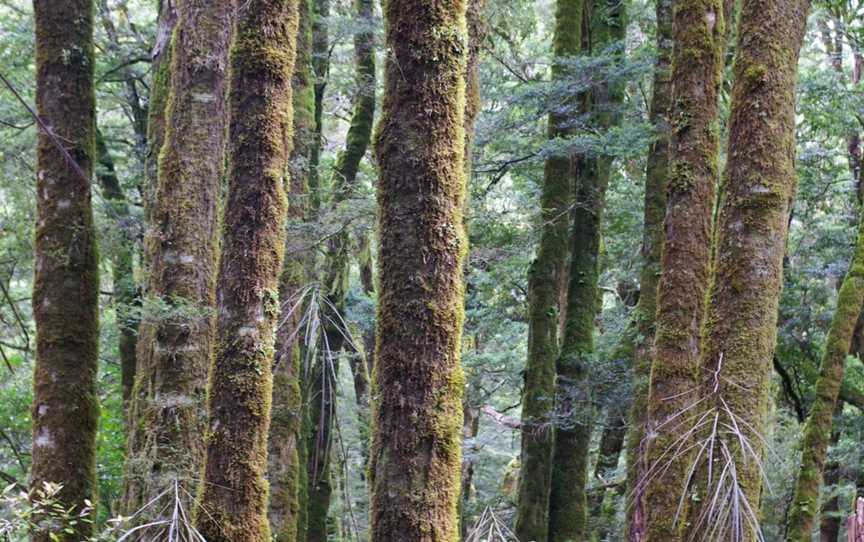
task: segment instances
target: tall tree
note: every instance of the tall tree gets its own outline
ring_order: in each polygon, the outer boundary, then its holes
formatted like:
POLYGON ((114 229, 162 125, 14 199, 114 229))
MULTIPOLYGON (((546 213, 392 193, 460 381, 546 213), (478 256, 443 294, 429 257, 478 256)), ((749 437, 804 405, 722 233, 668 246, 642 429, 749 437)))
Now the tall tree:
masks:
POLYGON ((377 133, 376 152, 380 170, 378 198, 380 238, 377 349, 374 385, 374 426, 370 458, 371 538, 374 542, 446 542, 458 538, 458 514, 463 377, 460 362, 464 291, 462 263, 466 247, 463 224, 464 170, 464 110, 466 55, 466 2, 390 0, 384 5, 388 54, 383 110, 377 133))
POLYGON ((204 477, 200 492, 200 511, 196 516, 201 534, 210 542, 267 542, 271 541, 267 511, 268 487, 266 477, 275 335, 279 313, 278 281, 282 271, 285 243, 285 225, 288 202, 285 189, 292 138, 293 118, 292 91, 298 23, 298 0, 252 0, 239 7, 230 61, 229 183, 223 230, 223 244, 217 288, 218 306, 217 329, 219 339, 208 387, 209 427, 204 477))
POLYGON ((735 536, 742 540, 757 540, 757 518, 763 475, 761 466, 770 394, 769 384, 776 338, 776 327, 789 217, 796 188, 795 159, 795 98, 798 58, 806 27, 810 0, 745 0, 742 5, 735 62, 727 164, 722 187, 724 196, 718 219, 715 274, 711 290, 700 371, 706 424, 698 429, 704 451, 696 468, 688 522, 691 533, 704 533, 709 528, 716 538, 735 536))
MULTIPOLYGON (((312 418, 315 422, 313 438, 309 445, 311 455, 310 468, 309 512, 307 540, 311 542, 327 542, 327 520, 332 492, 330 458, 332 447, 336 386, 335 378, 338 373, 338 357, 350 332, 344 324, 350 265, 351 233, 344 225, 330 240, 324 270, 327 301, 323 309, 326 313, 324 328, 324 349, 314 371, 311 401, 312 418)), ((371 141, 375 109, 375 91, 376 73, 374 43, 374 5, 372 0, 353 0, 360 30, 354 37, 354 53, 356 62, 354 108, 346 139, 346 147, 337 157, 331 184, 334 191, 333 203, 338 208, 347 206, 356 193, 357 176, 359 167, 371 141)), ((361 431, 368 427, 368 413, 365 408, 368 403, 368 373, 363 356, 352 354, 351 366, 354 377, 361 431)))
MULTIPOLYGON (((158 182, 150 214, 151 222, 145 233, 146 291, 138 344, 138 369, 130 412, 130 428, 125 466, 123 508, 126 513, 135 512, 178 482, 190 495, 200 475, 204 454, 205 414, 204 410, 207 373, 212 350, 215 294, 217 201, 223 171, 226 81, 232 16, 235 8, 232 0, 191 0, 180 3, 170 58, 170 96, 166 102, 164 144, 159 155, 158 182)), ((148 516, 160 514, 161 506, 152 505, 135 519, 146 523, 148 516)), ((166 81, 157 74, 155 81, 166 81)))
MULTIPOLYGON (((32 304, 37 333, 35 366, 33 379, 31 491, 40 490, 46 482, 63 483, 58 502, 81 512, 87 500, 94 501, 96 485, 96 434, 99 410, 96 382, 98 363, 99 326, 98 309, 99 279, 96 237, 93 221, 90 179, 93 171, 95 126, 93 14, 93 0, 35 0, 34 5, 36 48, 36 99, 39 124, 37 155, 37 218, 34 250, 35 270, 32 304)), ((33 535, 34 542, 53 540, 71 541, 90 536, 91 524, 81 521, 69 532, 39 532, 33 535)))
POLYGON ((643 539, 645 514, 643 497, 644 489, 639 483, 644 473, 645 456, 643 447, 650 375, 653 352, 658 283, 661 272, 661 255, 663 243, 663 224, 666 208, 666 186, 669 176, 671 126, 669 118, 672 100, 673 20, 673 0, 657 0, 655 8, 657 25, 656 32, 657 59, 654 69, 652 97, 650 107, 650 119, 655 131, 655 139, 650 148, 646 166, 643 234, 641 247, 640 294, 634 317, 637 335, 633 350, 633 394, 629 426, 626 438, 627 456, 627 475, 626 540, 633 542, 643 539))
MULTIPOLYGON (((549 542, 563 542, 586 539, 588 526, 587 479, 592 423, 592 399, 590 391, 590 375, 594 345, 594 328, 600 297, 598 286, 602 219, 605 205, 605 197, 611 174, 612 156, 579 154, 576 163, 575 195, 571 235, 569 280, 564 337, 557 363, 555 440, 549 515, 549 542)), ((588 51, 610 55, 610 74, 623 55, 623 50, 609 50, 610 46, 620 46, 626 32, 624 3, 617 0, 592 0, 582 17, 590 32, 587 37, 588 51)), ((616 121, 616 112, 623 98, 623 90, 619 82, 605 80, 591 85, 591 89, 584 95, 584 109, 591 117, 591 127, 601 132, 609 129, 616 121)))
MULTIPOLYGON (((559 352, 559 329, 562 310, 561 301, 567 278, 569 207, 572 201, 573 172, 571 152, 562 150, 551 154, 546 160, 541 197, 541 227, 537 253, 528 274, 528 352, 522 401, 521 460, 516 535, 522 540, 547 541, 549 504, 552 479, 552 455, 554 440, 552 424, 555 389, 556 362, 559 352)), ((557 83, 572 74, 567 63, 582 52, 582 34, 583 0, 557 0, 554 23, 552 80, 557 83)), ((572 101, 549 114, 547 132, 549 140, 565 138, 572 134, 576 112, 572 101)))
POLYGON ((302 385, 302 350, 300 327, 302 319, 302 298, 312 255, 307 246, 309 241, 300 234, 308 213, 309 195, 310 155, 314 132, 314 86, 312 66, 311 0, 298 0, 298 28, 292 89, 293 111, 293 141, 289 163, 287 229, 285 259, 279 285, 281 316, 276 333, 275 360, 273 367, 273 389, 268 453, 269 517, 272 530, 277 542, 296 542, 305 540, 307 482, 306 467, 306 442, 302 434, 304 412, 302 385))
POLYGON ((117 229, 117 237, 113 239, 111 250, 113 295, 117 325, 123 403, 128 403, 131 397, 136 365, 137 320, 135 306, 138 301, 138 293, 134 276, 135 228, 127 198, 118 178, 114 163, 101 132, 97 128, 95 140, 98 164, 96 174, 108 212, 117 229))
POLYGON ((722 79, 727 38, 723 0, 682 0, 673 6, 673 86, 669 175, 660 280, 658 288, 655 342, 648 401, 646 457, 637 485, 645 489, 644 540, 660 542, 680 539, 682 523, 677 513, 689 466, 685 435, 690 431, 688 409, 698 400, 697 375, 705 300, 709 282, 715 188, 719 175, 719 139, 718 98, 722 79))

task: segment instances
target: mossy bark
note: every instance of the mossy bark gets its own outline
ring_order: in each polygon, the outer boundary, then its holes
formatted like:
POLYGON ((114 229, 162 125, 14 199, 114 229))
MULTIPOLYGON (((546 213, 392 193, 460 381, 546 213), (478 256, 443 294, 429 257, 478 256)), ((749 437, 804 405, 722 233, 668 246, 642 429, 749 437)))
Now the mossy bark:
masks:
POLYGON ((460 480, 463 376, 460 361, 461 334, 464 317, 463 261, 466 250, 463 222, 465 73, 467 56, 466 2, 390 0, 385 4, 386 42, 389 50, 382 117, 377 128, 376 151, 379 167, 379 297, 376 364, 373 382, 374 423, 369 472, 371 495, 371 540, 375 542, 455 542, 459 536, 458 507, 460 480))
MULTIPOLYGON (((36 177, 37 213, 34 252, 33 314, 37 330, 35 367, 33 378, 31 491, 42 489, 45 482, 64 484, 57 498, 62 505, 80 511, 85 508, 85 500, 96 502, 96 435, 99 413, 96 379, 98 366, 99 324, 98 310, 99 278, 96 234, 93 222, 90 180, 94 164, 95 110, 94 81, 93 4, 91 0, 35 0, 34 5, 36 60, 36 105, 43 127, 38 134, 36 177)), ((80 521, 70 532, 44 530, 32 534, 33 542, 73 542, 90 535, 93 525, 80 521)))
MULTIPOLYGON (((528 352, 522 401, 521 459, 518 505, 515 533, 519 539, 547 542, 549 503, 552 480, 552 459, 554 432, 552 427, 555 389, 555 363, 559 353, 559 332, 562 296, 566 282, 568 250, 569 206, 572 201, 573 159, 568 152, 549 156, 546 160, 540 201, 541 219, 540 237, 536 255, 528 274, 528 352)), ((553 55, 562 61, 553 64, 552 73, 553 81, 567 77, 566 60, 581 53, 582 39, 583 0, 557 0, 555 13, 553 55)), ((550 113, 548 121, 548 138, 553 139, 567 137, 574 111, 567 114, 550 113)))
POLYGON ((200 533, 210 542, 269 542, 271 538, 268 518, 267 443, 270 420, 275 336, 279 313, 278 281, 282 271, 285 242, 285 224, 288 208, 285 179, 291 150, 293 121, 292 91, 298 23, 298 0, 250 0, 238 10, 235 39, 230 54, 230 108, 228 190, 223 229, 223 245, 218 281, 217 347, 208 385, 209 426, 205 467, 196 520, 200 533))
POLYGON ((302 433, 303 421, 306 414, 302 389, 302 352, 299 327, 301 322, 303 307, 300 297, 307 281, 307 274, 314 256, 308 249, 308 241, 301 233, 307 216, 309 203, 309 160, 314 132, 314 86, 312 66, 311 0, 298 0, 298 28, 292 84, 293 118, 293 141, 289 163, 287 227, 285 258, 279 286, 280 305, 282 314, 276 334, 271 420, 268 442, 269 520, 274 537, 279 542, 303 542, 306 535, 306 499, 308 488, 306 468, 306 441, 302 433))
MULTIPOLYGON (((764 449, 778 308, 787 235, 788 219, 796 188, 794 161, 795 143, 795 94, 799 53, 806 27, 810 0, 745 0, 742 6, 735 63, 727 164, 722 187, 724 198, 719 212, 715 270, 707 316, 700 373, 705 406, 712 409, 720 430, 706 443, 706 451, 696 468, 689 522, 691 533, 699 533, 709 524, 720 537, 739 529, 742 540, 757 540, 756 531, 740 514, 725 514, 730 509, 758 511, 762 487, 760 461, 764 449), (709 476, 726 468, 734 469, 734 477, 709 476), (730 489, 734 500, 714 499, 708 495, 726 495, 730 489)), ((848 341, 839 357, 844 358, 848 349, 848 341)))
POLYGON ((840 289, 835 312, 826 342, 826 348, 822 358, 819 377, 816 382, 815 397, 805 425, 802 446, 803 453, 788 522, 787 540, 795 542, 810 540, 819 508, 819 500, 823 471, 832 434, 833 416, 842 384, 845 361, 851 346, 856 324, 864 303, 864 220, 859 220, 859 233, 854 256, 840 289))
POLYGON ((118 234, 113 244, 111 257, 112 267, 113 298, 117 327, 119 358, 121 369, 122 396, 125 404, 130 400, 134 383, 136 364, 136 349, 138 320, 136 316, 135 306, 139 304, 139 297, 134 275, 135 230, 127 200, 119 181, 113 161, 101 132, 97 128, 96 135, 96 151, 98 159, 98 167, 96 174, 110 217, 115 224, 118 234))
MULTIPOLYGON (((137 352, 138 368, 130 409, 122 509, 126 514, 134 513, 177 482, 192 494, 201 474, 204 452, 206 379, 212 351, 217 253, 217 202, 224 165, 226 79, 232 16, 236 7, 232 0, 187 0, 178 5, 178 18, 171 41, 170 96, 166 105, 164 143, 159 156, 158 183, 145 236, 146 286, 137 352)), ((159 516, 162 509, 156 502, 135 518, 142 523, 159 516)))
POLYGON ((646 171, 643 219, 643 233, 641 249, 640 294, 635 313, 636 334, 633 351, 633 397, 626 440, 627 458, 627 473, 625 521, 625 539, 632 542, 639 542, 644 535, 644 488, 640 483, 645 471, 645 451, 643 447, 647 409, 648 391, 653 353, 658 284, 661 272, 661 255, 663 243, 663 225, 666 209, 666 187, 669 175, 671 129, 669 116, 672 102, 673 18, 673 0, 657 0, 655 8, 657 25, 656 34, 657 60, 654 68, 652 97, 650 105, 650 119, 655 131, 655 139, 649 149, 646 171))
POLYGON ((656 329, 647 408, 647 430, 646 454, 637 484, 645 488, 644 525, 644 540, 669 542, 680 539, 682 524, 677 513, 687 476, 689 454, 676 453, 677 448, 683 449, 681 438, 691 429, 684 414, 685 423, 669 423, 697 400, 698 365, 706 295, 709 285, 715 187, 718 179, 719 141, 718 97, 722 80, 727 39, 723 0, 684 0, 674 4, 672 78, 674 85, 670 116, 671 130, 669 174, 660 281, 658 287, 656 329))
MULTIPOLYGON (((581 541, 588 537, 587 481, 593 416, 589 377, 594 348, 594 327, 600 296, 598 286, 601 227, 605 204, 605 196, 611 174, 612 158, 608 156, 581 156, 576 161, 575 200, 571 233, 569 283, 567 294, 566 318, 561 352, 557 362, 555 439, 549 513, 549 542, 581 541)), ((616 0, 593 0, 583 15, 588 32, 589 51, 602 51, 624 39, 626 30, 624 4, 616 0)), ((616 111, 624 97, 622 84, 603 82, 591 89, 585 108, 591 115, 594 126, 601 131, 608 130, 617 120, 616 111)))

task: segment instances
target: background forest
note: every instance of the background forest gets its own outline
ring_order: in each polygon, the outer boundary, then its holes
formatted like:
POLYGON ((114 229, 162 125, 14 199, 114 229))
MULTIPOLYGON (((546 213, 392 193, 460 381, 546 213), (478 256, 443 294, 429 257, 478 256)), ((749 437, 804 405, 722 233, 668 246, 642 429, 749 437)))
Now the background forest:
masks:
MULTIPOLYGON (((469 250, 464 262, 465 296, 461 359, 464 374, 460 524, 465 540, 513 540, 531 531, 524 523, 531 499, 520 493, 520 472, 526 473, 524 432, 537 447, 536 411, 550 398, 526 363, 544 317, 579 355, 578 369, 559 366, 558 379, 578 378, 581 391, 566 398, 574 406, 559 419, 550 413, 540 425, 568 428, 588 442, 587 457, 550 455, 543 461, 588 470, 582 497, 587 527, 580 540, 623 540, 633 512, 632 489, 645 490, 646 481, 628 482, 627 456, 634 453, 630 410, 634 395, 646 394, 647 374, 638 367, 643 330, 645 276, 659 277, 659 270, 645 272, 647 219, 661 236, 656 214, 650 219, 652 160, 663 121, 654 108, 660 68, 669 71, 671 12, 665 0, 616 0, 584 21, 562 21, 566 11, 553 0, 483 0, 470 3, 469 28, 479 76, 479 102, 467 164, 469 181, 465 217, 469 250), (580 314, 558 314, 567 289, 555 287, 552 306, 532 312, 532 297, 542 286, 537 274, 567 261, 568 245, 596 243, 596 290, 591 285, 591 263, 582 269, 574 256, 569 273, 584 273, 591 300, 580 314), (547 179, 563 151, 597 169, 599 198, 557 200, 547 179), (550 228, 557 224, 565 229, 556 246, 550 228), (584 36, 566 36, 584 25, 584 36), (568 38, 579 44, 567 52, 568 38)), ((303 396, 300 461, 306 461, 299 503, 270 512, 275 540, 279 518, 299 513, 309 528, 295 540, 370 541, 370 378, 375 348, 379 232, 375 206, 378 181, 372 126, 379 119, 384 91, 385 29, 382 7, 372 0, 309 0, 309 20, 301 20, 296 62, 310 69, 300 92, 295 72, 294 118, 305 157, 294 161, 291 172, 307 181, 303 213, 288 213, 286 260, 299 253, 291 296, 282 295, 280 324, 296 347, 300 389, 280 394, 280 368, 274 369, 274 421, 281 401, 303 396)), ((795 124, 797 186, 785 250, 767 424, 757 437, 764 442, 760 523, 763 541, 798 540, 789 533, 806 423, 817 395, 816 385, 843 281, 854 255, 864 188, 861 135, 864 131, 864 1, 814 0, 798 65, 795 124)), ((155 318, 192 318, 183 304, 162 305, 148 294, 145 264, 148 199, 154 198, 153 110, 160 106, 169 0, 95 0, 96 158, 92 202, 99 249, 99 340, 96 535, 114 541, 139 520, 128 516, 149 505, 147 480, 131 490, 123 478, 140 467, 128 438, 147 439, 146 416, 131 425, 139 322, 155 318)), ((33 310, 37 140, 34 11, 28 0, 0 0, 0 463, 0 478, 7 487, 0 502, 0 540, 24 540, 40 511, 22 495, 30 480, 34 437, 33 416, 36 327, 33 310)), ((845 522, 856 496, 864 496, 864 337, 857 325, 833 416, 816 528, 823 542, 846 540, 845 522)), ((714 183, 726 162, 736 53, 735 26, 730 24, 728 47, 723 46, 715 130, 720 145, 714 183)), ((271 444, 270 475, 279 470, 279 450, 271 444)), ((190 425, 179 439, 193 439, 207 429, 190 425)), ((224 211, 229 187, 226 179, 216 199, 224 211)), ((738 539, 720 531, 703 539, 738 539)), ((222 163, 218 156, 200 156, 202 162, 222 163)), ((271 478, 271 499, 282 497, 271 478)), ((187 447, 173 452, 182 464, 187 447)), ((556 470, 554 480, 572 480, 556 470)), ((48 485, 44 502, 54 502, 48 485)))

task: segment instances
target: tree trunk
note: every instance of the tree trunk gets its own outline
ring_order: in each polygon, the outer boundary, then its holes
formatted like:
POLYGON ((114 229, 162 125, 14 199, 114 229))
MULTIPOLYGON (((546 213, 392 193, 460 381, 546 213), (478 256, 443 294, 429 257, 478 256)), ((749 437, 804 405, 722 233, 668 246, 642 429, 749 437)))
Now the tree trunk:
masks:
POLYGON ((101 133, 97 127, 95 140, 99 166, 96 174, 111 220, 115 223, 117 235, 112 241, 112 279, 114 294, 113 298, 117 328, 122 391, 124 406, 128 406, 134 383, 136 363, 136 349, 138 321, 134 307, 140 304, 137 288, 135 283, 133 263, 135 247, 135 228, 126 197, 118 179, 113 161, 101 133))
POLYGON ((304 407, 302 386, 301 321, 304 308, 303 291, 307 281, 306 273, 314 256, 308 248, 309 241, 301 233, 308 210, 310 164, 309 160, 314 134, 314 83, 312 74, 311 0, 298 0, 298 30, 292 88, 293 114, 293 141, 289 163, 287 229, 284 263, 279 286, 281 315, 276 334, 271 420, 268 445, 269 519, 276 542, 304 542, 306 537, 306 508, 308 485, 306 466, 306 441, 302 433, 304 414, 309 414, 304 407))
MULTIPOLYGON (((840 496, 836 494, 829 499, 822 502, 820 513, 820 542, 839 542, 839 536, 843 516, 840 509, 840 496)), ((834 486, 840 482, 841 466, 837 460, 833 460, 826 463, 824 477, 824 484, 826 488, 834 486)), ((841 434, 836 428, 832 432, 830 445, 833 446, 839 442, 841 434)), ((836 416, 842 413, 843 405, 843 401, 838 401, 834 414, 836 416)))
MULTIPOLYGON (((201 474, 204 452, 206 379, 212 351, 217 253, 217 204, 223 170, 226 78, 232 17, 235 7, 231 0, 188 0, 179 5, 171 55, 170 96, 166 103, 164 144, 159 156, 158 184, 145 237, 146 291, 137 351, 138 369, 131 405, 122 508, 125 514, 132 514, 178 482, 185 490, 183 499, 187 510, 201 474)), ((134 519, 142 524, 161 515, 163 507, 156 501, 134 519)), ((146 538, 146 529, 138 532, 146 538)))
MULTIPOLYGON (((757 517, 762 487, 761 463, 770 394, 769 382, 776 339, 776 325, 789 215, 796 187, 794 163, 795 141, 795 92, 798 59, 810 5, 809 0, 746 0, 742 6, 734 73, 728 158, 722 189, 724 199, 719 215, 715 271, 707 315, 701 366, 703 404, 710 426, 698 429, 704 451, 696 467, 689 522, 691 533, 702 533, 708 525, 721 539, 737 531, 741 540, 757 540, 757 517), (708 496, 719 494, 718 500, 708 496)), ((838 350, 842 362, 850 346, 842 327, 837 327, 829 347, 831 361, 838 350), (834 349, 839 342, 845 342, 843 349, 834 349)), ((859 281, 860 263, 853 266, 852 281, 840 297, 850 303, 858 296, 852 285, 859 281)), ((819 395, 829 397, 832 386, 823 384, 819 395)), ((857 311, 850 318, 854 327, 857 311)))
POLYGON ((635 313, 637 336, 633 351, 633 394, 629 429, 626 437, 627 459, 627 503, 625 513, 625 536, 628 541, 637 542, 642 540, 645 532, 644 485, 640 484, 645 472, 645 451, 643 447, 648 400, 648 391, 653 353, 658 284, 661 271, 661 255, 663 243, 663 225, 666 208, 666 187, 669 176, 670 148, 670 112, 672 100, 673 9, 672 0, 656 0, 657 39, 657 59, 654 70, 653 90, 649 116, 655 131, 655 139, 649 150, 646 169, 643 236, 641 249, 640 294, 635 313))
POLYGON ((278 280, 283 264, 286 213, 288 209, 285 178, 291 150, 293 121, 292 90, 298 23, 298 0, 249 0, 238 12, 235 40, 231 52, 231 74, 228 193, 223 230, 223 246, 218 282, 217 348, 208 386, 209 427, 205 470, 196 517, 200 533, 210 542, 270 542, 270 528, 267 516, 267 442, 270 419, 275 333, 279 316, 278 280))
MULTIPOLYGON (((562 295, 566 281, 568 244, 569 209, 573 180, 572 158, 568 152, 548 156, 545 164, 541 200, 541 227, 537 255, 528 273, 528 352, 522 401, 521 460, 518 505, 515 533, 520 540, 546 542, 548 535, 549 500, 552 482, 552 459, 554 432, 552 425, 555 388, 555 364, 559 351, 558 336, 562 295)), ((582 52, 582 34, 583 0, 557 0, 554 27, 553 55, 562 62, 553 63, 553 81, 562 79, 570 74, 564 61, 582 52)), ((562 113, 550 113, 548 121, 548 136, 550 140, 567 137, 575 110, 562 113)))
POLYGON ((795 495, 790 513, 787 539, 794 542, 810 540, 818 509, 823 470, 832 432, 833 416, 843 379, 845 361, 851 346, 857 321, 864 305, 864 220, 860 220, 858 236, 855 253, 838 295, 837 306, 827 340, 816 385, 815 398, 805 426, 802 444, 803 454, 796 485, 795 495))
POLYGON ((464 2, 390 0, 385 4, 388 56, 383 114, 377 133, 376 149, 379 167, 380 272, 373 436, 370 458, 371 538, 373 542, 449 542, 459 537, 458 502, 460 491, 460 437, 464 378, 459 364, 464 300, 463 260, 466 250, 463 223, 464 173, 464 114, 466 51, 466 7, 464 2))
POLYGON ((723 0, 684 0, 675 5, 673 20, 673 55, 672 78, 675 82, 670 116, 671 128, 670 157, 664 242, 657 302, 656 332, 647 409, 647 429, 646 455, 636 486, 638 494, 644 489, 644 537, 634 539, 655 542, 673 542, 681 537, 682 517, 677 513, 686 484, 689 454, 678 452, 687 448, 686 435, 695 419, 683 413, 697 401, 697 373, 705 300, 709 282, 715 188, 718 179, 719 141, 718 97, 722 80, 727 37, 723 0))
MULTIPOLYGON (((36 54, 36 100, 40 126, 37 151, 37 217, 34 252, 35 273, 32 304, 37 333, 35 365, 33 379, 31 491, 40 491, 46 482, 64 484, 57 498, 60 504, 82 512, 87 500, 95 502, 96 480, 96 433, 99 415, 96 381, 98 365, 99 325, 98 309, 99 277, 96 240, 91 203, 90 177, 93 171, 95 130, 93 4, 90 0, 35 0, 34 5, 36 54)), ((37 532, 31 537, 36 542, 46 542, 50 539, 71 542, 89 536, 93 525, 80 521, 70 532, 37 532)))
MULTIPOLYGON (((590 374, 594 345, 594 326, 600 299, 598 287, 601 226, 605 203, 605 196, 611 174, 612 156, 579 156, 576 165, 576 186, 570 252, 571 258, 564 338, 557 363, 555 440, 549 514, 549 542, 562 542, 588 537, 587 526, 588 507, 587 490, 589 450, 593 421, 590 374)), ((624 5, 618 0, 594 0, 585 15, 590 32, 590 49, 599 53, 624 39, 626 31, 624 5)), ((591 112, 592 122, 599 131, 607 131, 617 120, 616 110, 623 99, 623 86, 617 82, 602 82, 591 89, 586 110, 591 112)))

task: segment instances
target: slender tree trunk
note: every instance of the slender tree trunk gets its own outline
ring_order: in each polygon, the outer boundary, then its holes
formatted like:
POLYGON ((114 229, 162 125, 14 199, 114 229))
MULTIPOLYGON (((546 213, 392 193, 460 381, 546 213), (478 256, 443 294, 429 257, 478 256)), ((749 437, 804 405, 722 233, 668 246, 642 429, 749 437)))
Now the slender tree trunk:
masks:
POLYGON ((140 303, 134 275, 135 228, 126 197, 118 179, 113 161, 100 131, 96 130, 96 150, 98 157, 98 167, 96 174, 108 212, 117 229, 117 237, 113 239, 112 254, 112 279, 114 294, 115 317, 117 322, 118 344, 121 372, 122 397, 126 406, 131 397, 135 374, 138 319, 134 307, 140 303))
MULTIPOLYGON (((552 458, 554 435, 552 424, 555 389, 555 364, 559 351, 559 328, 562 294, 566 282, 568 243, 569 210, 573 180, 572 158, 568 152, 548 156, 545 164, 541 200, 541 227, 537 255, 528 273, 528 352, 522 401, 521 462, 517 518, 515 531, 520 540, 546 542, 548 535, 549 500, 552 482, 552 458)), ((553 64, 553 80, 560 80, 568 75, 566 60, 580 54, 582 49, 583 0, 557 0, 554 25, 553 55, 560 61, 553 64)), ((550 113, 548 121, 549 140, 567 137, 574 112, 550 113)))
POLYGON ((658 288, 656 330, 648 400, 646 456, 636 486, 637 493, 644 489, 644 535, 633 539, 655 542, 671 542, 680 539, 683 522, 677 512, 686 486, 689 454, 680 452, 687 448, 686 435, 695 419, 685 412, 698 400, 697 387, 701 332, 709 279, 716 183, 718 179, 719 141, 718 97, 722 79, 727 38, 723 0, 683 0, 675 5, 673 19, 673 98, 670 116, 671 126, 670 159, 661 278, 658 288))
MULTIPOLYGON (((723 183, 724 200, 719 215, 715 271, 707 315, 703 354, 700 371, 706 418, 711 424, 698 429, 705 450, 696 466, 689 523, 692 533, 703 533, 707 526, 722 539, 737 531, 741 540, 757 540, 756 516, 762 489, 761 463, 770 394, 769 383, 776 340, 776 325, 789 215, 796 187, 794 162, 795 142, 795 93, 798 60, 810 5, 809 0, 745 0, 742 7, 736 55, 727 165, 723 183)), ((858 259, 852 269, 850 284, 841 295, 841 307, 857 304, 848 328, 852 329, 861 305, 855 288, 864 262, 858 259)), ((843 325, 834 329, 825 368, 833 367, 837 350, 842 362, 850 345, 843 325)), ((823 383, 816 394, 826 399, 836 394, 831 384, 823 383)), ((859 243, 858 258, 864 258, 859 243)))
POLYGON ((818 509, 823 470, 832 433, 833 416, 842 384, 845 361, 851 346, 855 328, 864 303, 864 220, 860 220, 856 250, 838 296, 837 306, 826 343, 826 349, 822 359, 819 378, 816 383, 816 395, 805 426, 802 444, 803 456, 798 474, 795 495, 790 513, 787 540, 794 542, 810 541, 818 509))
MULTIPOLYGON (((556 364, 558 376, 556 384, 557 408, 549 516, 549 542, 563 542, 586 539, 588 510, 587 491, 589 452, 593 421, 590 374, 594 345, 594 326, 599 300, 599 256, 602 219, 605 205, 605 196, 611 174, 612 158, 608 156, 580 156, 576 166, 577 173, 570 253, 570 278, 568 290, 565 331, 560 356, 556 364)), ((626 30, 624 6, 619 0, 593 0, 585 19, 590 30, 590 48, 599 53, 624 39, 626 30)), ((623 98, 623 89, 618 82, 603 82, 592 88, 587 109, 592 112, 594 126, 603 132, 616 123, 616 111, 623 98)), ((612 64, 620 62, 622 53, 616 53, 612 64)))
POLYGON ((314 257, 308 246, 309 241, 301 233, 308 211, 310 163, 309 159, 314 138, 314 86, 312 66, 311 0, 298 0, 298 29, 294 70, 292 83, 293 119, 293 141, 289 163, 287 229, 285 258, 279 286, 281 315, 276 331, 275 360, 273 367, 273 390, 268 448, 269 514, 270 525, 277 542, 304 542, 306 537, 306 508, 308 485, 306 466, 306 441, 302 432, 305 410, 302 389, 301 320, 304 307, 302 293, 307 281, 306 271, 313 266, 309 261, 314 257))
POLYGON ((373 436, 370 459, 371 535, 372 542, 449 542, 459 537, 458 502, 460 491, 460 437, 464 378, 459 364, 464 301, 463 260, 466 251, 463 222, 464 174, 464 116, 466 49, 466 6, 464 2, 390 0, 385 4, 388 56, 383 114, 377 133, 376 151, 379 165, 380 282, 374 395, 373 436))
MULTIPOLYGON (((206 378, 212 350, 217 256, 217 203, 224 162, 226 77, 232 17, 235 7, 231 0, 188 0, 179 5, 171 55, 170 93, 164 115, 164 143, 159 156, 158 184, 150 215, 151 221, 145 233, 146 291, 137 351, 138 369, 129 415, 131 420, 127 448, 122 509, 129 515, 151 502, 146 511, 135 518, 142 524, 161 515, 163 506, 151 501, 178 482, 184 489, 183 496, 187 509, 200 476, 204 453, 206 378)), ((138 532, 146 538, 146 529, 138 532)))
MULTIPOLYGON (((313 419, 317 419, 312 445, 313 463, 310 468, 309 542, 326 542, 326 526, 332 491, 330 484, 329 468, 335 404, 335 377, 338 373, 338 358, 345 342, 345 336, 350 333, 345 324, 345 315, 350 257, 350 231, 344 226, 330 241, 325 268, 326 277, 324 282, 328 303, 322 308, 325 314, 324 333, 325 343, 320 361, 314 377, 313 419)), ((375 109, 375 71, 374 34, 371 27, 374 13, 372 0, 354 0, 354 6, 364 30, 355 35, 356 89, 353 112, 346 140, 346 149, 338 156, 333 174, 334 204, 338 206, 351 200, 356 191, 356 180, 360 164, 367 151, 371 139, 375 109)), ((358 411, 361 427, 368 427, 368 412, 363 406, 369 402, 364 395, 364 382, 369 382, 364 363, 352 354, 355 359, 351 364, 357 391, 358 411)))
MULTIPOLYGON (((95 502, 96 480, 95 466, 96 435, 99 413, 96 379, 98 366, 99 325, 98 310, 99 279, 96 237, 92 214, 90 178, 93 172, 95 130, 93 4, 91 0, 35 0, 34 5, 36 55, 36 100, 40 126, 37 151, 37 217, 34 253, 35 273, 32 304, 37 333, 35 366, 33 379, 31 492, 42 490, 44 482, 63 483, 58 502, 79 512, 85 508, 85 501, 95 502)), ((90 535, 93 525, 80 521, 70 532, 39 531, 31 536, 34 542, 60 541, 73 542, 90 535)))
POLYGON ((637 335, 633 350, 633 395, 628 432, 626 437, 627 459, 627 494, 625 536, 628 541, 637 542, 643 539, 645 531, 644 486, 639 482, 644 476, 645 451, 643 447, 648 403, 648 391, 653 353, 658 284, 661 271, 661 256, 663 241, 663 225, 666 208, 666 187, 669 176, 670 148, 670 111, 672 102, 673 0, 656 0, 657 39, 657 59, 654 70, 653 90, 650 108, 650 118, 655 130, 655 139, 649 150, 646 170, 643 235, 641 249, 640 294, 635 313, 637 335))
POLYGON ((270 421, 275 335, 279 314, 278 279, 282 270, 285 242, 285 223, 288 206, 285 187, 292 141, 293 116, 292 91, 298 23, 298 0, 250 0, 238 10, 235 40, 231 50, 230 73, 229 183, 223 230, 223 246, 218 282, 218 344, 208 386, 209 427, 205 470, 196 522, 201 533, 209 542, 270 542, 270 528, 267 516, 267 441, 270 421))

